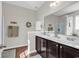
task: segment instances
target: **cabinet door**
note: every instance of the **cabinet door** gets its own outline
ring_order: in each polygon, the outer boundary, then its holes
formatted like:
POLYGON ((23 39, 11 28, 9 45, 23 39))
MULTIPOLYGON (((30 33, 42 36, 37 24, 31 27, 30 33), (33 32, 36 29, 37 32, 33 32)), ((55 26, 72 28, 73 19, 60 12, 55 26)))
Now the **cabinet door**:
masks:
POLYGON ((41 41, 40 37, 36 36, 36 50, 40 55, 41 51, 41 41))
POLYGON ((58 49, 59 45, 56 43, 52 41, 48 41, 47 52, 49 58, 53 58, 60 57, 58 56, 59 54, 58 49))
POLYGON ((44 58, 48 57, 47 56, 46 53, 46 49, 47 43, 46 39, 36 36, 36 49, 39 54, 44 58))
POLYGON ((79 50, 76 49, 68 46, 62 46, 60 50, 60 54, 62 58, 79 58, 79 50))
POLYGON ((47 52, 46 54, 47 50, 47 40, 43 38, 41 38, 41 55, 43 58, 47 58, 47 52))

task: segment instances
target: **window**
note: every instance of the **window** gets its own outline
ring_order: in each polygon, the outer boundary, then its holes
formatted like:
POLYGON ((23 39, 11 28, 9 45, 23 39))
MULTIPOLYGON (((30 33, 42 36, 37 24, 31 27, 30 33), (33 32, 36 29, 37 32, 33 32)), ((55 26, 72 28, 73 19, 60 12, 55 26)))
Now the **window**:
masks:
POLYGON ((77 15, 75 21, 75 30, 79 30, 79 15, 77 15))
POLYGON ((67 30, 66 34, 68 35, 72 35, 73 33, 73 16, 71 16, 67 15, 67 30))

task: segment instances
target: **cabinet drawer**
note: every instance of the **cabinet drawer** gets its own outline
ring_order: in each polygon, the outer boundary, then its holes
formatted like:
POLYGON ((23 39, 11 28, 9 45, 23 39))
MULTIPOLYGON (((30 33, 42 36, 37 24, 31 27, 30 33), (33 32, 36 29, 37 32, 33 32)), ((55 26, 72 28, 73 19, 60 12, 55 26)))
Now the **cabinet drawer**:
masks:
POLYGON ((48 41, 48 46, 52 47, 58 45, 58 43, 52 41, 48 41))

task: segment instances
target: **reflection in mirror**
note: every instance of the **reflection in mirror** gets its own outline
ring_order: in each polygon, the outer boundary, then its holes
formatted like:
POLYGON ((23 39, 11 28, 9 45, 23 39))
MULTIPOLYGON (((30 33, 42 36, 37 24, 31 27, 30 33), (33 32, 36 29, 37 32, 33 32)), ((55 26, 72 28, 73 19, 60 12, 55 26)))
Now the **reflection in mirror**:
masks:
POLYGON ((79 15, 76 15, 75 18, 75 35, 74 33, 75 36, 79 34, 79 15))
POLYGON ((68 13, 63 15, 56 15, 52 14, 47 16, 45 16, 44 21, 44 30, 47 31, 55 31, 56 34, 61 34, 75 36, 79 36, 79 11, 75 11, 75 12, 68 13))
POLYGON ((51 14, 53 15, 49 15, 44 18, 44 29, 45 31, 49 31, 49 25, 52 25, 50 27, 51 31, 55 31, 53 32, 60 34, 65 34, 65 30, 66 26, 65 27, 66 23, 66 20, 63 20, 64 17, 62 16, 58 16, 51 14))
POLYGON ((66 34, 69 35, 75 36, 79 36, 79 11, 75 11, 75 12, 69 14, 67 18, 67 30, 66 34), (70 26, 68 26, 69 24, 70 22, 70 26))

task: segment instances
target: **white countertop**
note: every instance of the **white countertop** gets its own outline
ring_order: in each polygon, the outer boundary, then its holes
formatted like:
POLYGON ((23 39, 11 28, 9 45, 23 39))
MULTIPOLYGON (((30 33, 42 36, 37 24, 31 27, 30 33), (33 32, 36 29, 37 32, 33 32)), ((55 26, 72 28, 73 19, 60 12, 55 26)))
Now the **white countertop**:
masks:
POLYGON ((45 35, 41 33, 36 33, 35 35, 46 39, 49 40, 62 44, 69 46, 74 48, 79 49, 79 38, 78 37, 76 38, 77 37, 73 38, 76 40, 72 41, 67 40, 67 36, 63 35, 57 35, 60 37, 58 38, 59 37, 45 35))

